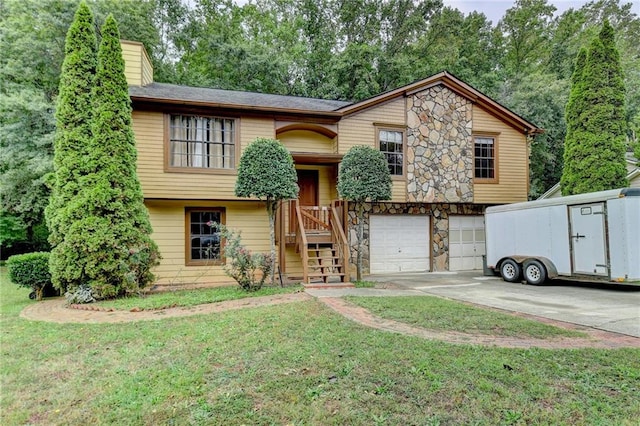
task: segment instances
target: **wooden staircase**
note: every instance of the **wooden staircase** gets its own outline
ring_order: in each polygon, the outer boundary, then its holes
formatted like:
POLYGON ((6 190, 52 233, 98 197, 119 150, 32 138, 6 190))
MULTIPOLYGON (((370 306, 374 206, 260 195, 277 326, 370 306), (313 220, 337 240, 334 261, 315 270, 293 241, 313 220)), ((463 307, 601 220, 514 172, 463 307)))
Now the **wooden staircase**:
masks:
POLYGON ((308 269, 306 282, 310 283, 313 280, 320 280, 324 283, 337 280, 344 283, 345 273, 345 267, 339 254, 333 243, 323 244, 319 243, 308 244, 307 249, 307 261, 308 269))
POLYGON ((296 205, 295 212, 297 221, 296 244, 296 251, 301 254, 303 270, 303 283, 308 284, 313 282, 325 284, 336 283, 347 283, 349 279, 348 265, 349 257, 349 247, 339 217, 334 207, 302 206, 296 205))

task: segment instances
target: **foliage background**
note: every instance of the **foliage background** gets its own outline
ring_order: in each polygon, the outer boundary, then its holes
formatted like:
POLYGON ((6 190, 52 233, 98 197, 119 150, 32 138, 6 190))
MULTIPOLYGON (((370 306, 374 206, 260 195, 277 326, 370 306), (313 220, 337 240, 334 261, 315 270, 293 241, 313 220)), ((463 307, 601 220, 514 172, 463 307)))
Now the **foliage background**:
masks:
MULTIPOLYGON (((497 23, 480 13, 463 14, 442 4, 441 0, 252 0, 241 6, 229 0, 143 0, 137 1, 95 0, 87 2, 96 15, 96 26, 101 27, 107 14, 111 12, 119 23, 122 38, 143 42, 153 61, 156 81, 192 85, 356 101, 447 69, 447 70, 547 131, 532 143, 530 197, 536 198, 560 179, 566 126, 563 115, 569 92, 576 53, 596 36, 604 19, 609 19, 615 32, 626 88, 627 150, 632 151, 640 125, 640 19, 626 0, 595 0, 555 16, 554 0, 516 0, 497 23)), ((2 212, 17 219, 28 240, 33 242, 48 195, 46 176, 51 171, 55 104, 65 35, 78 2, 74 0, 4 0, 0 2, 0 162, 2 212)), ((4 245, 3 256, 10 254, 4 245)), ((12 249, 20 249, 18 241, 12 249)))

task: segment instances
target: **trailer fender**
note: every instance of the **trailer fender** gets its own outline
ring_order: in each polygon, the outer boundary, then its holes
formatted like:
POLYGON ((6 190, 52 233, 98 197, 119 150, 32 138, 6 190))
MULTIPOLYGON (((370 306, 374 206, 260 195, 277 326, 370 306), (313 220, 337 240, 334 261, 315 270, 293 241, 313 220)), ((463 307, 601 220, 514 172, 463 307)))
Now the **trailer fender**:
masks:
POLYGON ((545 257, 539 256, 533 256, 515 255, 509 257, 514 260, 519 264, 523 265, 530 260, 537 260, 542 263, 545 267, 547 274, 547 278, 550 279, 556 278, 558 275, 557 269, 554 264, 551 260, 545 257))

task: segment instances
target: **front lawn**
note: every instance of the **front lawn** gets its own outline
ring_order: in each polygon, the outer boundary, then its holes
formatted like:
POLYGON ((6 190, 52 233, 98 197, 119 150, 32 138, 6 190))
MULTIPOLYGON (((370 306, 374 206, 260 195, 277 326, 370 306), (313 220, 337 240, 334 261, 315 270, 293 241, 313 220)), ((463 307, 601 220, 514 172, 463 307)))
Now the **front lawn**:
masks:
POLYGON ((435 330, 465 332, 463 333, 538 338, 542 339, 557 337, 586 337, 585 333, 560 328, 493 310, 471 306, 463 303, 430 296, 408 296, 404 297, 346 297, 353 303, 366 308, 376 315, 424 328, 435 330))
POLYGON ((18 312, 33 302, 27 299, 28 290, 14 286, 4 277, 0 286, 1 363, 0 368, 0 424, 5 425, 121 425, 242 425, 266 424, 285 425, 434 425, 457 424, 501 425, 550 424, 583 425, 635 425, 640 415, 640 349, 576 350, 510 349, 441 343, 365 328, 336 314, 317 301, 231 311, 217 314, 118 324, 55 324, 21 319, 18 312))

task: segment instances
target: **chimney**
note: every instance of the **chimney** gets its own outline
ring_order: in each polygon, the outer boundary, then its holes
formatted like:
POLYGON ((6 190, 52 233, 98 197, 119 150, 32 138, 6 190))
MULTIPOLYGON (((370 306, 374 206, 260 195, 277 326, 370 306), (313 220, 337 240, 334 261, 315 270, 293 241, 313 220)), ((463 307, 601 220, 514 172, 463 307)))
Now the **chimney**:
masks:
POLYGON ((149 57, 142 43, 133 41, 124 40, 120 40, 125 66, 125 75, 129 85, 144 86, 153 83, 153 68, 149 57))

